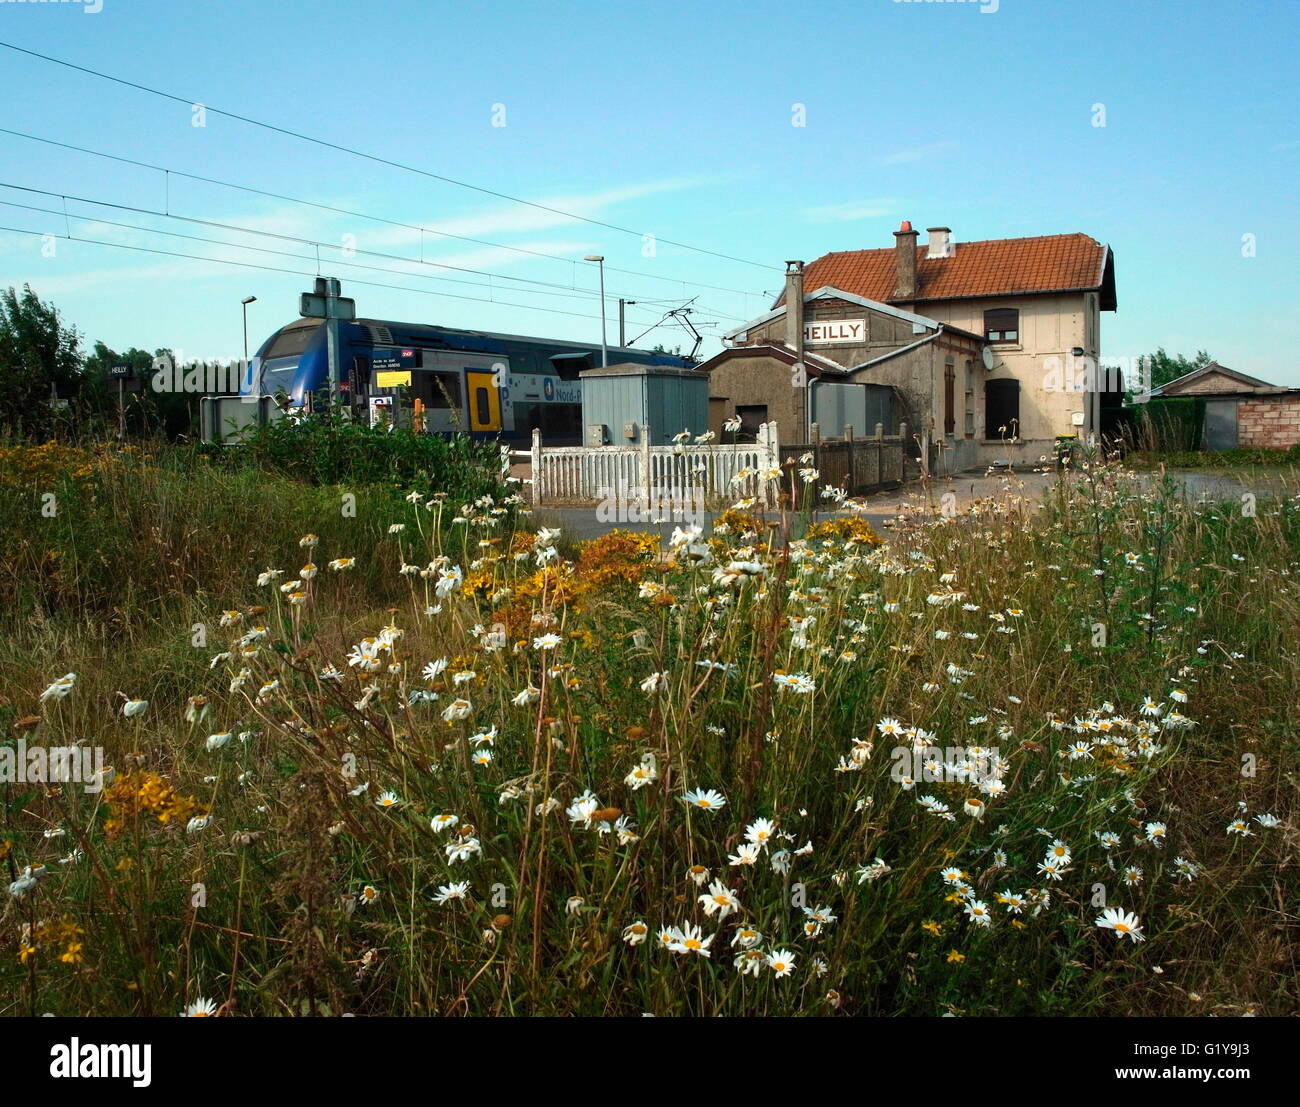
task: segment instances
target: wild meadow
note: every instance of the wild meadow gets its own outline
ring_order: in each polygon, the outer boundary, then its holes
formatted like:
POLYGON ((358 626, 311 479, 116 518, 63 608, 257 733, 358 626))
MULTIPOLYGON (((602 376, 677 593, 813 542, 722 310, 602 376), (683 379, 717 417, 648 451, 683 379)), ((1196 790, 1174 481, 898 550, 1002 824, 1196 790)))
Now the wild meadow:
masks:
MULTIPOLYGON (((1091 458, 1031 503, 1008 476, 1004 495, 960 506, 922 494, 883 536, 832 495, 816 521, 741 498, 709 534, 682 525, 669 539, 620 531, 578 546, 532 524, 516 486, 488 471, 480 485, 429 478, 328 484, 138 451, 99 450, 42 462, 0 485, 0 767, 12 766, 0 787, 0 1011, 12 1015, 1295 1015, 1300 1008, 1297 849, 1300 496, 1191 505, 1163 484, 1091 458), (103 751, 88 781, 34 782, 14 770, 19 746, 103 751)), ((756 474, 788 491, 800 474, 756 474)))

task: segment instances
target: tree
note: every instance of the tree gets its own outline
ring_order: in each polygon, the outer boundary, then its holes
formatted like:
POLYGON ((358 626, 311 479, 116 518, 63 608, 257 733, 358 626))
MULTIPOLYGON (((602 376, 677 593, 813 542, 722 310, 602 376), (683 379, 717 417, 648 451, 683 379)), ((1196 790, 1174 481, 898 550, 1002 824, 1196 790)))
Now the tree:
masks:
POLYGON ((1146 387, 1152 389, 1156 388, 1204 366, 1214 359, 1206 350, 1198 350, 1192 358, 1181 355, 1171 355, 1161 346, 1155 352, 1144 359, 1149 379, 1146 387))
POLYGON ((20 296, 12 286, 0 294, 0 426, 25 437, 45 437, 55 425, 54 400, 74 398, 81 382, 80 336, 75 329, 65 325, 53 305, 42 302, 27 284, 20 296))
POLYGON ((169 432, 174 421, 182 432, 189 430, 190 415, 182 398, 156 396, 150 387, 155 358, 171 351, 159 350, 152 354, 135 346, 121 354, 97 340, 93 350, 84 360, 79 415, 100 417, 105 433, 117 434, 117 385, 109 376, 110 367, 116 364, 129 364, 138 388, 125 391, 123 398, 128 434, 150 434, 161 428, 169 432))

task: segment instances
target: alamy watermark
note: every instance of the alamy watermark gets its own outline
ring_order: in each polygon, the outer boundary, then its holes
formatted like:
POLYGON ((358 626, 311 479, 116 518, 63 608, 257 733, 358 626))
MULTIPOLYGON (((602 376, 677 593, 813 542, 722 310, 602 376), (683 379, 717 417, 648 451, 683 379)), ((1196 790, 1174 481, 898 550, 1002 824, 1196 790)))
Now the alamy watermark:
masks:
POLYGON ((76 4, 82 6, 84 14, 96 14, 103 10, 103 0, 0 0, 0 3, 39 4, 76 4))
POLYGON ((40 784, 81 783, 87 793, 98 793, 104 785, 104 747, 29 745, 25 739, 19 739, 15 746, 0 746, 0 783, 36 783, 40 784))
POLYGON ((619 490, 600 488, 597 494, 601 501, 596 509, 596 519, 602 523, 683 523, 703 527, 707 519, 704 490, 700 487, 672 484, 651 487, 648 491, 635 487, 619 490))
POLYGON ((1108 393, 1129 392, 1140 394, 1150 391, 1151 366, 1149 357, 1106 357, 1103 364, 1092 356, 1069 354, 1063 357, 1053 355, 1042 360, 1043 390, 1047 392, 1099 392, 1108 393))
POLYGON ((238 394, 250 363, 241 358, 186 359, 181 350, 170 354, 164 354, 154 358, 152 364, 153 376, 150 382, 152 390, 159 393, 238 394))
POLYGON ((1000 775, 998 769, 1000 752, 998 747, 968 746, 945 747, 908 745, 895 747, 891 752, 891 779, 899 783, 982 783, 998 779, 1000 775))
POLYGON ((973 4, 978 6, 981 13, 986 14, 992 14, 998 12, 1000 7, 1000 0, 893 0, 894 3, 923 4, 973 4))

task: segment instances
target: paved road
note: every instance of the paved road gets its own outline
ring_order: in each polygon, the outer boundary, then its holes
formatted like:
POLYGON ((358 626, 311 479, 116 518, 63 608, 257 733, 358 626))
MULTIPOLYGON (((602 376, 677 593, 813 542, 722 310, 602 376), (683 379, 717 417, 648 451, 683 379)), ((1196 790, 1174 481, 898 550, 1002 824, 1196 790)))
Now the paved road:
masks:
MULTIPOLYGON (((1001 500, 1035 510, 1058 477, 1055 471, 1029 473, 977 473, 933 478, 928 485, 917 480, 899 489, 858 498, 868 509, 861 514, 883 537, 888 535, 899 513, 914 513, 931 505, 937 510, 946 492, 955 495, 958 511, 976 500, 1001 500)), ((718 513, 709 510, 689 519, 677 516, 658 523, 636 519, 618 521, 593 508, 546 507, 534 513, 538 525, 562 528, 573 541, 592 539, 616 529, 655 532, 667 541, 676 526, 701 525, 708 534, 718 513)), ((1291 473, 1254 473, 1247 483, 1229 473, 1184 470, 1171 473, 1184 495, 1191 499, 1235 499, 1245 490, 1261 495, 1296 495, 1300 490, 1300 479, 1291 473)), ((1155 483, 1157 476, 1146 472, 1140 476, 1149 486, 1155 483)))

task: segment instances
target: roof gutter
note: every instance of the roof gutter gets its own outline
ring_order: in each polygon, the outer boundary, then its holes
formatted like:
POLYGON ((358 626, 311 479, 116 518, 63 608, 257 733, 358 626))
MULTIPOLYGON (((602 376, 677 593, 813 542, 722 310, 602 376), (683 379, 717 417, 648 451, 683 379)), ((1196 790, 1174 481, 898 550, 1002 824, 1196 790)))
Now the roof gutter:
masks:
POLYGON ((934 341, 944 334, 946 324, 940 323, 937 330, 932 334, 916 342, 892 351, 848 369, 849 374, 870 368, 925 345, 934 341))

